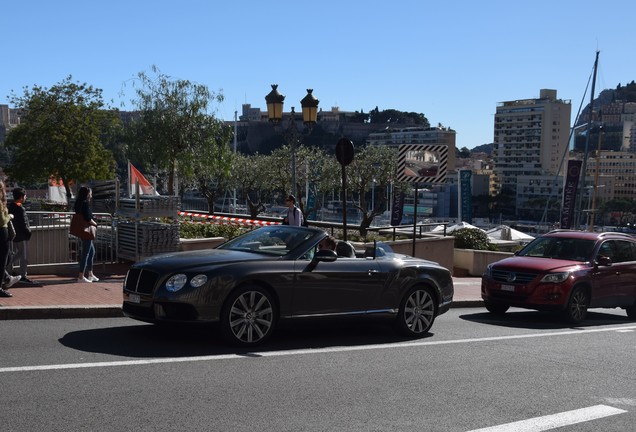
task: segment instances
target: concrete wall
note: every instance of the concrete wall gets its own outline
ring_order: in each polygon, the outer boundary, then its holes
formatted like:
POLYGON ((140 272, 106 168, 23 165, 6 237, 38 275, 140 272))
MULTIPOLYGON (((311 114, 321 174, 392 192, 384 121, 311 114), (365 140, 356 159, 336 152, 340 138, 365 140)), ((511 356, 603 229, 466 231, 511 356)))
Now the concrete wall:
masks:
MULTIPOLYGON (((442 266, 452 271, 454 266, 454 237, 436 237, 417 239, 415 243, 415 257, 437 262, 442 266)), ((388 241, 386 243, 390 245, 393 250, 397 253, 413 256, 413 239, 388 241)))
POLYGON ((502 252, 484 251, 468 249, 454 249, 454 268, 459 269, 466 270, 469 276, 481 276, 484 272, 488 264, 495 262, 514 255, 513 253, 502 252))
POLYGON ((210 238, 183 239, 180 239, 179 250, 182 251, 190 251, 195 250, 210 249, 215 247, 221 244, 226 241, 224 237, 214 237, 210 238))

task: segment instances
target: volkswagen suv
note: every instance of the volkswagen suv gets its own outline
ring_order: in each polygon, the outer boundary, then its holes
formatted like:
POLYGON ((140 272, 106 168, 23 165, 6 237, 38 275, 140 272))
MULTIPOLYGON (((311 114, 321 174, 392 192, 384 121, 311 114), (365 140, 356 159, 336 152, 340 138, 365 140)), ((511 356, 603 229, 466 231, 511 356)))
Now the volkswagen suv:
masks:
POLYGON ((481 294, 487 310, 494 314, 504 314, 510 306, 530 309, 560 312, 569 322, 578 323, 585 320, 588 308, 624 308, 630 320, 636 319, 636 239, 626 234, 613 232, 598 233, 567 230, 556 230, 535 239, 512 257, 490 264, 482 277, 481 294))

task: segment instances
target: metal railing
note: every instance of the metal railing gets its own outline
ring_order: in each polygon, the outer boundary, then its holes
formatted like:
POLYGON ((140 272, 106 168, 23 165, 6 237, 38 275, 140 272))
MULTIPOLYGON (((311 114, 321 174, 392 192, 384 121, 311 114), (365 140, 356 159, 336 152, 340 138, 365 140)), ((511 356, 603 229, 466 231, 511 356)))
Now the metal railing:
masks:
MULTIPOLYGON (((28 211, 27 214, 32 232, 32 236, 28 243, 29 271, 45 266, 69 266, 79 261, 81 252, 81 240, 69 234, 70 221, 74 212, 58 212, 28 211)), ((104 213, 94 213, 93 218, 98 223, 97 236, 94 242, 96 252, 94 260, 94 265, 114 263, 116 259, 116 233, 114 227, 112 214, 104 213)))
MULTIPOLYGON (((281 217, 259 216, 252 220, 249 215, 241 215, 219 212, 215 212, 214 215, 199 214, 197 209, 179 211, 180 216, 190 215, 204 219, 209 223, 233 223, 250 226, 252 228, 258 227, 270 223, 279 223, 283 220, 281 217)), ((392 226, 372 226, 365 229, 368 231, 387 232, 391 232, 393 241, 395 241, 398 235, 410 238, 422 238, 424 234, 431 233, 429 227, 443 226, 442 236, 446 237, 448 222, 436 222, 434 223, 419 223, 414 226, 413 224, 392 226)), ((313 220, 307 220, 308 225, 322 228, 329 232, 333 236, 336 230, 343 230, 343 222, 333 222, 313 220)), ((360 224, 348 224, 348 229, 352 231, 360 231, 360 224)))

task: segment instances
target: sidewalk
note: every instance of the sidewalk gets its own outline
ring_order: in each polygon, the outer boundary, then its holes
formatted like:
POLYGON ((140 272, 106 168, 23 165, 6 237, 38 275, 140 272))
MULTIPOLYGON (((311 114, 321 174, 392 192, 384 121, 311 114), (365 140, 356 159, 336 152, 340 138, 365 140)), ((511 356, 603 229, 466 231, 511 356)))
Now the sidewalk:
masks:
MULTIPOLYGON (((96 276, 100 278, 100 282, 90 283, 77 283, 77 274, 39 275, 29 275, 30 279, 42 285, 37 287, 16 284, 8 290, 14 296, 10 298, 0 298, 0 320, 19 319, 82 318, 105 317, 122 317, 121 307, 122 299, 122 288, 128 265, 122 263, 96 267, 95 272, 96 276)), ((455 277, 454 282, 455 293, 453 307, 478 307, 483 305, 480 295, 480 278, 474 277, 455 277)))

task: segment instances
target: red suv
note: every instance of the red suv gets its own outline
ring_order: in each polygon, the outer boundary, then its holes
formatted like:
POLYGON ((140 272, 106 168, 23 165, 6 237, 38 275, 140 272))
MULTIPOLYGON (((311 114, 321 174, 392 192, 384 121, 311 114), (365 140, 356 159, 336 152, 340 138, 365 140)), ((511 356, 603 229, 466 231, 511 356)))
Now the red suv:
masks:
POLYGON ((636 239, 626 234, 611 232, 599 233, 564 230, 556 230, 537 238, 513 256, 490 264, 482 277, 481 295, 489 312, 496 314, 504 314, 510 306, 539 310, 556 311, 562 313, 569 322, 578 323, 585 319, 588 308, 624 308, 630 319, 636 319, 636 239))

